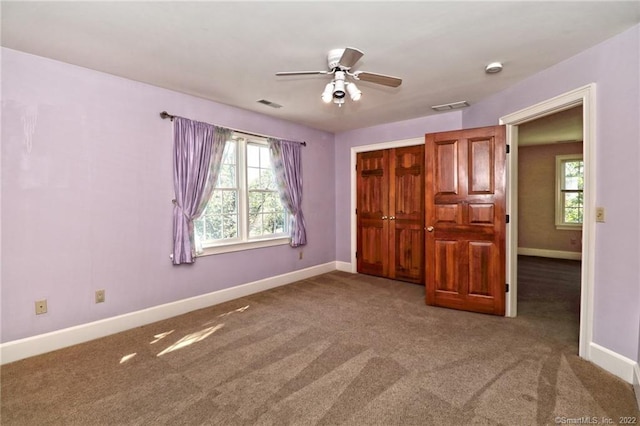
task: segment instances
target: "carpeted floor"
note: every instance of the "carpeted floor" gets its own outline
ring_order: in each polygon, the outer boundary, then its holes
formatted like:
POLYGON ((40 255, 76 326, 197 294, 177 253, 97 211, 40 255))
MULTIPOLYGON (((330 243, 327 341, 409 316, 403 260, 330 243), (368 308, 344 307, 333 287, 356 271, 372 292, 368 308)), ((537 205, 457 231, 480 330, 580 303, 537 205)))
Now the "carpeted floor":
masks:
POLYGON ((525 258, 521 260, 519 318, 511 319, 425 306, 423 287, 364 275, 334 272, 55 352, 9 364, 1 368, 1 424, 6 425, 254 425, 516 425, 575 424, 577 419, 609 419, 616 425, 622 416, 639 416, 631 386, 578 357, 579 263, 525 258), (551 272, 538 277, 539 270, 551 272))

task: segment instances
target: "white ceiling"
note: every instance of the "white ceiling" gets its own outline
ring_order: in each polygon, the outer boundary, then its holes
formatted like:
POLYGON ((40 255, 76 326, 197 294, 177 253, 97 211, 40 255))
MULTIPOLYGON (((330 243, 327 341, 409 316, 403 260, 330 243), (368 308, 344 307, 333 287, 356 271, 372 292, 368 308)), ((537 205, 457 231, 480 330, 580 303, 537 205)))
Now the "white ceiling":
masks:
POLYGON ((348 2, 344 1, 254 2, 51 2, 1 1, 2 46, 47 57, 277 117, 319 129, 336 132, 436 114, 430 106, 464 100, 473 104, 629 28, 640 21, 640 1, 520 2, 512 1, 488 2, 348 2), (365 82, 357 83, 364 95, 358 104, 348 100, 343 107, 322 103, 320 96, 329 76, 275 77, 276 71, 326 70, 326 54, 331 48, 359 47, 366 55, 352 68, 401 77, 404 83, 396 89, 365 82), (484 74, 484 65, 494 61, 504 62, 504 71, 494 75, 484 74), (262 98, 284 106, 274 109, 256 102, 262 98))

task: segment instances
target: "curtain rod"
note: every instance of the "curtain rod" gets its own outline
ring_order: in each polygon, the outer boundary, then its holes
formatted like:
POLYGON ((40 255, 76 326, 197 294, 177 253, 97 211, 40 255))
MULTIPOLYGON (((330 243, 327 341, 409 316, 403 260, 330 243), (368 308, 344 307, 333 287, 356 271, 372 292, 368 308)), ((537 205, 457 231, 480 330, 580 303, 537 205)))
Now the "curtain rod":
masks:
MULTIPOLYGON (((272 138, 271 136, 256 134, 240 130, 230 128, 230 131, 231 130, 251 136, 263 138, 272 138)), ((166 111, 162 111, 159 116, 163 119, 169 119, 172 121, 177 116, 169 114, 166 111)), ((302 145, 302 146, 306 146, 307 145, 306 141, 298 142, 300 141, 289 141, 292 142, 296 142, 302 145)), ((275 139, 280 139, 278 138, 273 138, 275 139)))

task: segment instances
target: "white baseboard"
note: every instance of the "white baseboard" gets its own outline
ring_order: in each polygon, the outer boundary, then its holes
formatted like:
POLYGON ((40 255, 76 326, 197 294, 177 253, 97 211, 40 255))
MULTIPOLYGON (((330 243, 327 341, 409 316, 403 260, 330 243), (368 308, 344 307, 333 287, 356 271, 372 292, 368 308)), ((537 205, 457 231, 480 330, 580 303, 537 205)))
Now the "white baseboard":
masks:
POLYGON ((640 365, 636 362, 633 369, 634 370, 633 385, 634 390, 638 407, 639 411, 640 409, 640 365))
POLYGON ((633 384, 634 376, 634 368, 637 368, 638 364, 634 361, 613 351, 592 342, 589 348, 589 360, 595 364, 629 383, 633 384))
POLYGON ((518 247, 517 254, 522 255, 542 257, 562 259, 575 260, 581 260, 582 256, 582 252, 577 252, 554 250, 540 249, 534 248, 530 248, 518 247))
POLYGON ((213 292, 109 318, 43 334, 0 344, 0 364, 4 364, 99 338, 210 306, 288 284, 338 269, 335 261, 315 266, 213 292))
POLYGON ((336 261, 336 269, 340 271, 352 273, 353 272, 352 268, 352 264, 350 262, 336 261))

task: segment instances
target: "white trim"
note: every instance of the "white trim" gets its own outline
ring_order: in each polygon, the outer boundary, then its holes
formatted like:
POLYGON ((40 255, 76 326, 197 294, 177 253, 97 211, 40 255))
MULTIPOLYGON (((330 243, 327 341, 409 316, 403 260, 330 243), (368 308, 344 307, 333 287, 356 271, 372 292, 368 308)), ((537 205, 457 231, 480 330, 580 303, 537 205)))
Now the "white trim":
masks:
MULTIPOLYGON (((506 196, 506 212, 509 216, 509 223, 506 224, 506 233, 505 237, 506 251, 506 280, 509 285, 509 291, 506 295, 505 306, 505 317, 517 317, 517 296, 518 292, 517 279, 517 251, 509 248, 518 246, 518 226, 517 203, 518 198, 517 187, 518 165, 518 128, 515 126, 506 125, 506 143, 511 147, 506 162, 506 177, 507 181, 506 196)), ((501 119, 500 124, 503 124, 501 119)))
POLYGON ((347 272, 351 273, 353 271, 351 263, 339 261, 336 261, 336 269, 339 271, 347 272))
POLYGON ((246 296, 332 271, 336 269, 336 262, 329 262, 324 264, 302 269, 198 296, 193 297, 101 320, 14 341, 4 343, 0 345, 0 364, 4 364, 70 346, 99 338, 158 321, 246 296))
POLYGON ((201 257, 226 253, 232 252, 249 250, 258 248, 262 248, 290 244, 291 239, 288 235, 284 237, 278 237, 259 240, 255 240, 225 244, 220 244, 215 246, 203 247, 202 252, 197 254, 197 257, 201 257))
POLYGON ((591 343, 589 349, 591 361, 595 364, 614 375, 631 384, 633 383, 634 368, 637 368, 637 363, 630 359, 613 351, 595 343, 591 343))
POLYGON ((561 259, 576 260, 581 260, 582 256, 582 252, 576 252, 555 250, 551 250, 534 248, 530 248, 518 247, 517 252, 518 255, 535 256, 540 257, 561 259))
POLYGON ((594 296, 595 252, 596 160, 596 123, 596 84, 592 83, 548 100, 500 118, 499 122, 506 125, 507 143, 512 147, 507 162, 507 185, 508 189, 507 212, 512 219, 509 227, 507 244, 508 278, 512 291, 508 294, 506 316, 514 316, 517 309, 517 241, 517 153, 518 149, 517 138, 517 126, 526 122, 580 105, 583 111, 583 150, 585 170, 584 179, 584 212, 581 281, 580 332, 579 355, 589 361, 589 347, 593 340, 593 312, 594 296))
POLYGON ((356 170, 357 154, 363 152, 374 151, 392 148, 398 148, 402 147, 420 145, 425 143, 424 137, 385 142, 374 144, 352 147, 350 151, 350 184, 351 200, 350 209, 351 253, 351 270, 346 272, 357 273, 357 262, 356 258, 357 244, 357 217, 356 213, 357 203, 357 175, 356 170))
POLYGON ((633 367, 633 386, 635 394, 638 407, 639 411, 640 409, 640 366, 637 362, 633 367))

